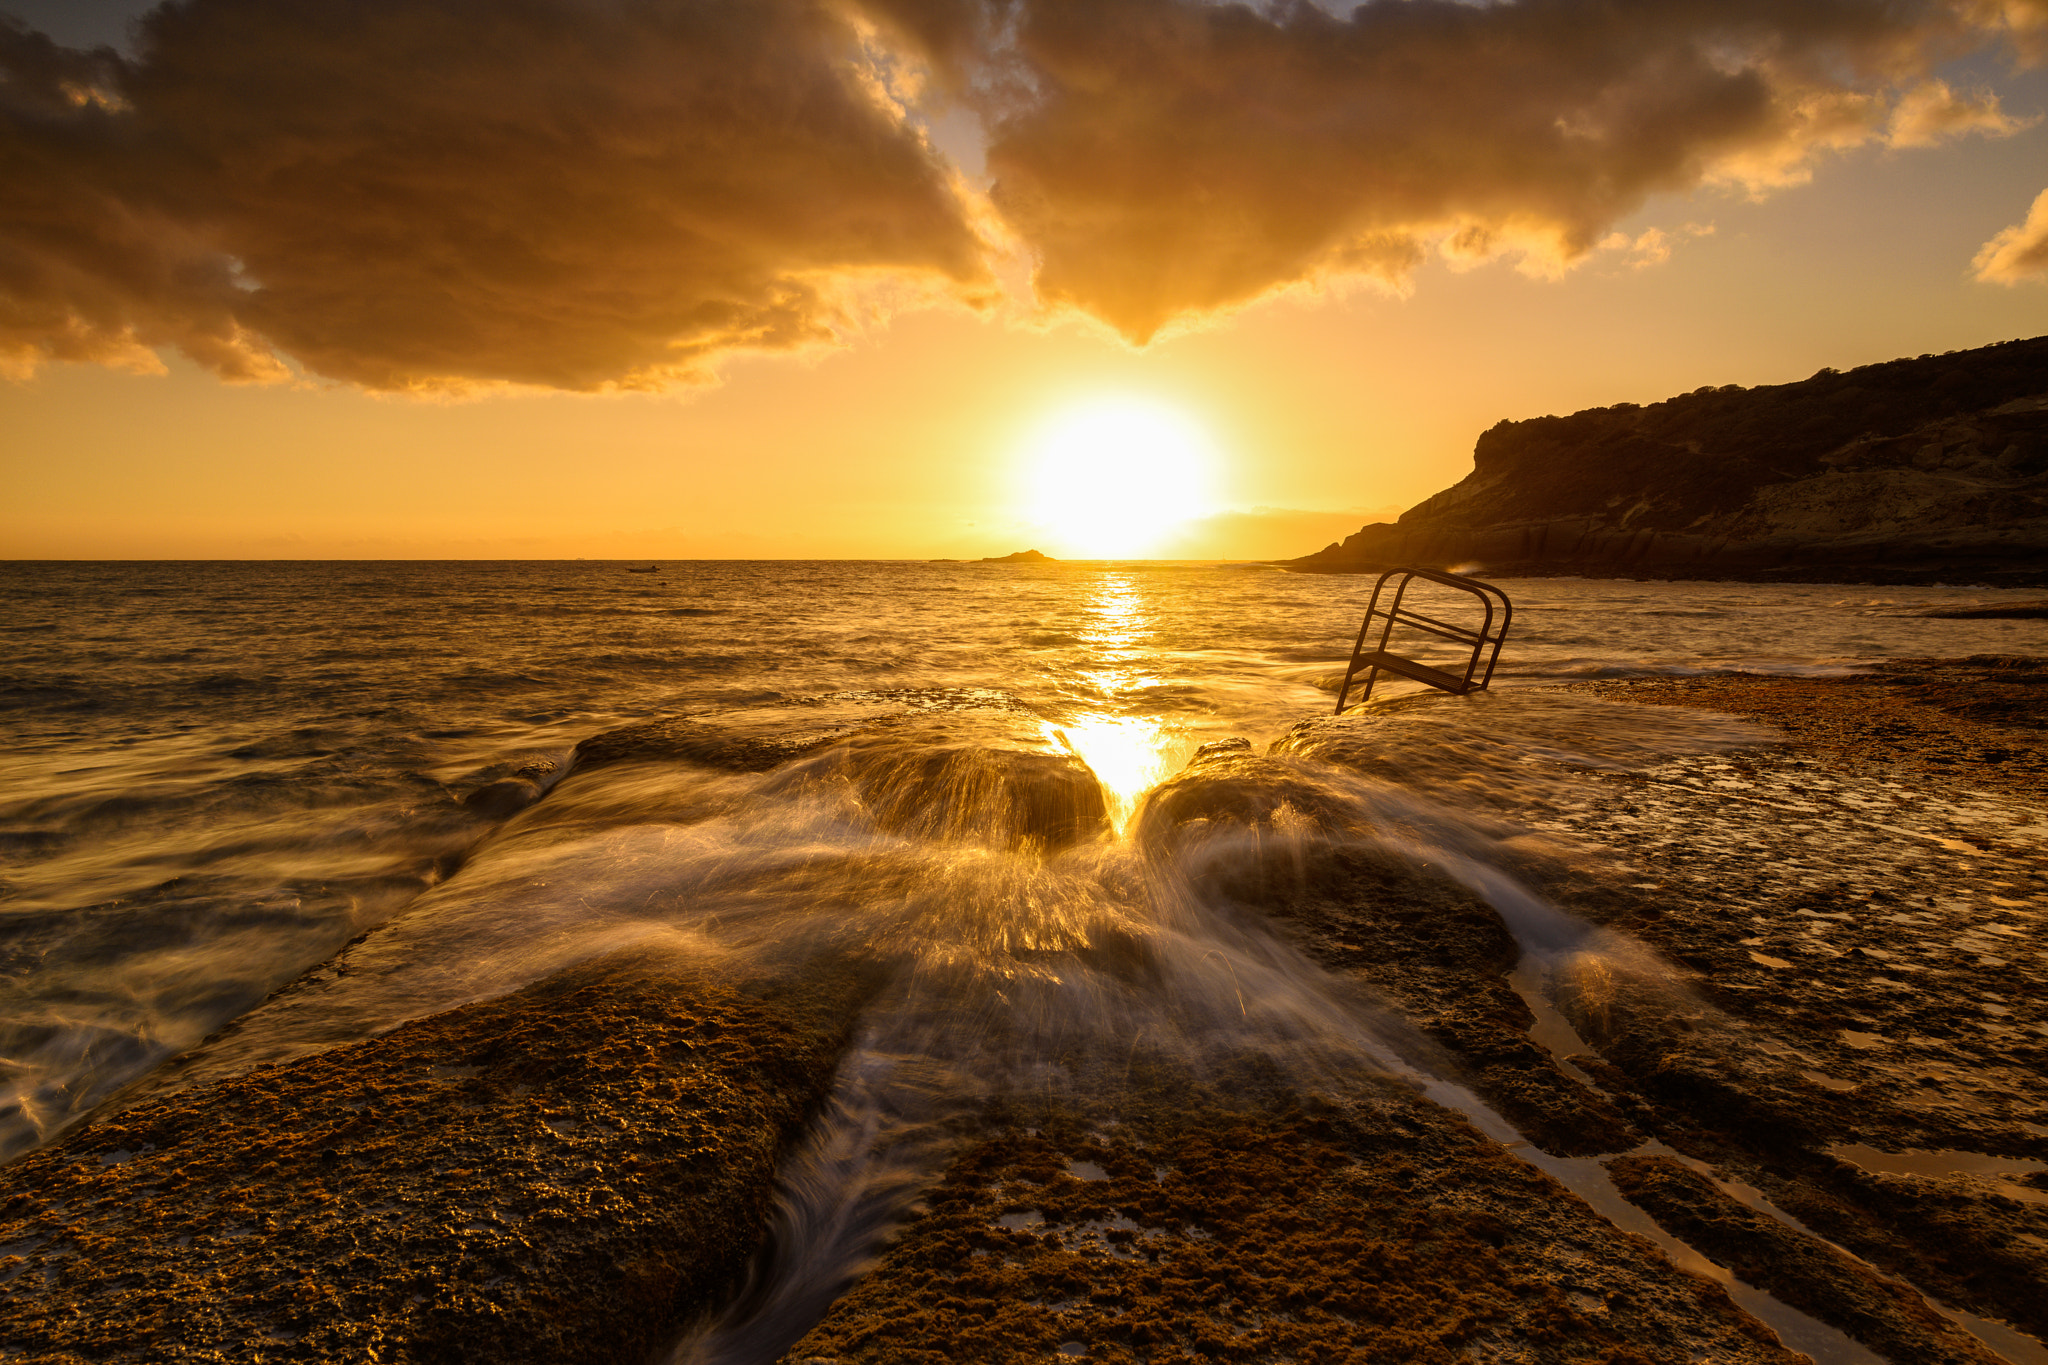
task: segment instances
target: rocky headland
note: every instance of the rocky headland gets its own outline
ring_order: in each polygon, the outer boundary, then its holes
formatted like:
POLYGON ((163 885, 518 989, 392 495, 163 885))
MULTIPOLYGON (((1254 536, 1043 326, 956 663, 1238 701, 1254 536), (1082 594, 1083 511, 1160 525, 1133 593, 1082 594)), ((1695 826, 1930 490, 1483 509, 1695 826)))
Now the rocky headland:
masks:
POLYGON ((2048 337, 1815 374, 1801 382, 1756 387, 1710 386, 1646 406, 1630 403, 1498 424, 1478 437, 1471 475, 1388 523, 1376 523, 1287 567, 1310 572, 1365 573, 1408 564, 1505 576, 1565 575, 1821 582, 2048 584, 2048 337))

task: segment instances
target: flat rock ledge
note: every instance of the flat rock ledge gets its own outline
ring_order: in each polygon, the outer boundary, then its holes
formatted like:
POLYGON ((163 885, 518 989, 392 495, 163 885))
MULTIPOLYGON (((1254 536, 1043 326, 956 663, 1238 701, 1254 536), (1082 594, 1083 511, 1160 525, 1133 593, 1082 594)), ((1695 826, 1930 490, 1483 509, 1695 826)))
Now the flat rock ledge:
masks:
POLYGON ((1927 1306, 1920 1297, 1872 1271, 1869 1266, 1721 1193, 1710 1179, 1667 1156, 1619 1157, 1606 1164, 1619 1191, 1673 1234, 1779 1299, 1871 1345, 1888 1359, 1932 1365, 2000 1365, 2000 1357, 1927 1306))
POLYGON ((663 959, 637 955, 584 964, 516 993, 413 1022, 374 1039, 128 1109, 0 1171, 0 1356, 44 1362, 168 1361, 607 1362, 649 1358, 735 1289, 766 1226, 778 1158, 824 1096, 869 983, 851 971, 803 982, 718 983, 663 959))
POLYGON ((997 1365, 1075 1357, 1118 1365, 1194 1365, 1201 1361, 1442 1362, 1481 1360, 1648 1365, 1709 1360, 1729 1365, 1795 1365, 1798 1360, 1715 1285, 1674 1269, 1647 1243, 1613 1228, 1544 1175, 1397 1083, 1365 1077, 1330 1094, 1293 1095, 1256 1057, 1238 1058, 1203 1080, 1166 1055, 1140 1046, 1080 1092, 996 1114, 928 1195, 926 1213, 893 1243, 879 1265, 783 1358, 790 1365, 997 1365))

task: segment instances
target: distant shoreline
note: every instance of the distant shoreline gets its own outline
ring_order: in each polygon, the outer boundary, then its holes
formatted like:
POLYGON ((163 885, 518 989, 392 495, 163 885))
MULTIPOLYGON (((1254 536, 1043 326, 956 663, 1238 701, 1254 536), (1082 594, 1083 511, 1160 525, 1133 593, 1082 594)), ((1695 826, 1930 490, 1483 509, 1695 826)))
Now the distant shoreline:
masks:
MULTIPOLYGON (((1642 582, 1918 587, 1998 591, 2048 588, 2048 570, 1987 573, 1979 569, 1830 570, 1818 567, 1744 571, 1665 565, 1625 566, 1565 563, 1509 564, 1470 567, 1475 576, 1502 580, 1571 579, 1642 582)), ((1228 568, 1323 576, 1374 576, 1408 562, 1339 563, 1251 559, 1047 559, 1043 560, 819 557, 815 558, 719 558, 654 560, 663 567, 706 565, 804 564, 980 567, 1008 562, 1038 564, 1071 569, 1228 568)), ((0 559, 0 575, 10 568, 178 566, 367 566, 584 564, 607 571, 649 562, 644 559, 200 559, 16 559, 0 559)))

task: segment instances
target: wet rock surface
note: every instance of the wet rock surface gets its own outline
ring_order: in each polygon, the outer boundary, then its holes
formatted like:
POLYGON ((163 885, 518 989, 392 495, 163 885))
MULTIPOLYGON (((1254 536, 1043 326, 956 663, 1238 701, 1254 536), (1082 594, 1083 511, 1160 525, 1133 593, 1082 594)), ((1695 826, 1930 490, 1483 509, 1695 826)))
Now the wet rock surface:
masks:
POLYGON ((609 1360, 662 1358, 694 1318, 734 1305, 775 1191, 818 1176, 788 1164, 807 1120, 846 1098, 852 1056, 928 1075, 925 1201, 786 1360, 1288 1360, 1787 1361, 1753 1285, 1895 1360, 1984 1360, 1934 1303, 2048 1336, 2037 1287, 2048 1282, 2048 967, 2039 659, 1914 660, 1864 678, 1660 680, 1394 703, 1298 726, 1268 748, 1219 740, 1146 799, 1127 842, 1106 839, 1104 794, 1042 724, 1001 700, 872 694, 834 700, 814 733, 784 723, 808 707, 759 707, 717 742, 800 741, 768 769, 703 755, 703 718, 615 743, 489 837, 454 881, 293 988, 71 1138, 0 1171, 1 1344, 29 1358, 145 1359, 135 1322, 181 1344, 155 1359, 609 1360), (484 946, 519 963, 523 920, 591 887, 594 868, 620 890, 547 923, 688 942, 695 969, 645 949, 450 1010, 495 977, 472 966, 484 946), (741 828, 764 831, 774 873, 722 883, 741 828), (729 938, 675 937, 681 883, 729 938), (719 822, 794 793, 784 825, 719 822), (355 1042, 399 1000, 431 1017, 355 1042), (457 968, 404 975, 454 945, 457 968))
POLYGON ((24 1360, 598 1361, 644 1358, 734 1287, 763 1228, 780 1151, 826 1091, 866 983, 851 972, 798 983, 720 981, 645 955, 588 964, 518 993, 408 1024, 383 1037, 132 1108, 0 1170, 0 1349, 24 1360))
POLYGON ((1599 693, 1636 703, 1731 711, 1767 722, 1805 752, 1806 760, 1843 766, 1890 783, 1932 783, 1950 792, 2008 795, 2037 805, 2048 801, 2048 658, 2030 655, 1991 655, 1949 660, 1891 660, 1868 673, 1842 678, 1787 678, 1744 675, 1595 685, 1599 693))
MULTIPOLYGON (((1431 1061, 1473 1088, 1545 1151, 1574 1156, 1623 1150, 1641 1139, 1599 1092, 1570 1076, 1528 1036, 1535 1017, 1508 980, 1522 951, 1492 905, 1436 868, 1377 843, 1361 810, 1328 775, 1290 755, 1329 756, 1308 742, 1312 727, 1300 727, 1275 745, 1276 757, 1214 744, 1150 796, 1137 822, 1140 840, 1184 848, 1191 841, 1240 835, 1221 857, 1196 862, 1203 892, 1275 926, 1307 957, 1342 978, 1363 983, 1444 1053, 1431 1061)), ((1357 727, 1343 727, 1347 744, 1357 727)))
POLYGON ((866 1278, 784 1358, 791 1361, 1009 1362, 1070 1356, 1109 1362, 1288 1359, 1326 1361, 1570 1360, 1612 1362, 1793 1361, 1773 1337, 1712 1285, 1672 1269, 1650 1246, 1615 1229, 1561 1188, 1440 1108, 1389 1082, 1304 1097, 1250 1063, 1206 1081, 1140 1048, 1102 1096, 993 1113, 927 1197, 928 1209, 866 1278))
POLYGON ((1337 972, 1367 983, 1456 1061, 1445 1071, 1474 1088, 1527 1138, 1557 1156, 1578 1156, 1628 1150, 1643 1138, 1606 1094, 1563 1071, 1558 1059, 1528 1037, 1536 1017, 1508 981, 1521 952, 1488 903, 1443 877, 1429 877, 1401 859, 1360 850, 1333 857, 1310 882, 1314 889, 1289 898, 1274 910, 1310 957, 1337 972))
POLYGON ((2000 1180, 1962 1171, 1971 1153, 2048 1158, 2048 957, 2041 938, 2048 888, 2042 853, 2048 822, 2036 773, 2042 705, 2003 676, 2039 669, 2039 659, 1897 663, 1869 677, 1823 680, 1745 677, 1597 684, 1591 690, 1635 701, 1736 712, 1782 726, 1783 743, 1586 778, 1533 822, 1603 849, 1615 860, 1605 872, 1559 874, 1552 892, 1578 912, 1648 943, 1683 970, 1684 991, 1611 973, 1565 984, 1557 1001, 1600 1057, 1584 1064, 1636 1103, 1629 1115, 1646 1131, 1748 1184, 1825 1236, 1958 1308, 2048 1333, 2037 1286, 2048 1281, 2048 1229, 2036 1176, 2000 1180), (1847 1143, 1928 1156, 1918 1173, 1868 1171, 1830 1152, 1847 1143))
POLYGON ((1652 1214, 1665 1229, 1780 1299, 1844 1330, 1896 1361, 1926 1362, 1930 1365, 1997 1365, 1999 1357, 1902 1286, 1875 1273, 1860 1262, 1722 1193, 1710 1179, 1667 1157, 1620 1157, 1606 1164, 1621 1194, 1652 1214))
MULTIPOLYGON (((1433 1069, 1465 1081, 1543 1150, 1564 1157, 1670 1144, 1872 1261, 1888 1301, 1920 1303, 1904 1280, 1953 1306, 2042 1334, 2041 1308, 2028 1285, 2048 1282, 2045 1178, 2022 1167, 1999 1178, 1944 1167, 1945 1153, 2048 1157, 2048 1061, 2039 913, 2048 907, 2042 855, 2048 834, 2035 767, 2043 712, 2029 683, 2039 659, 1899 662, 1872 676, 1823 680, 1743 677, 1591 685, 1581 693, 1745 715, 1777 729, 1704 728, 1688 742, 1632 730, 1625 709, 1580 709, 1567 695, 1397 701, 1369 717, 1305 722, 1272 746, 1275 755, 1335 764, 1405 796, 1376 804, 1382 833, 1428 829, 1430 798, 1498 817, 1487 858, 1581 921, 1621 932, 1524 952, 1492 905, 1429 868, 1426 832, 1377 857, 1367 841, 1310 855, 1262 881, 1240 869, 1229 894, 1283 923, 1310 957, 1369 985, 1449 1055, 1433 1069), (1865 1170, 1840 1154, 1847 1143, 1929 1156, 1919 1171, 1865 1170)), ((1743 1279, 1771 1291, 1770 1258, 1840 1255, 1782 1226, 1745 1253, 1743 1279)), ((1903 1327, 1857 1320, 1851 1334, 1898 1359, 1903 1327)))

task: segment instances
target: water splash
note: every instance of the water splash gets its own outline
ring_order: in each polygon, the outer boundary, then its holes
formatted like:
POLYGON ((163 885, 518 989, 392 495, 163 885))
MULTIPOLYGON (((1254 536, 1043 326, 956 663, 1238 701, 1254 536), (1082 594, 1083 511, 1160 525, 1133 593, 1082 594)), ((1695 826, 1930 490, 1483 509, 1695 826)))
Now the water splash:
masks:
POLYGON ((1109 798, 1111 826, 1116 833, 1126 832, 1143 796, 1177 767, 1191 741, 1176 742, 1159 720, 1145 717, 1096 716, 1063 725, 1047 724, 1047 731, 1083 762, 1098 779, 1109 798))

